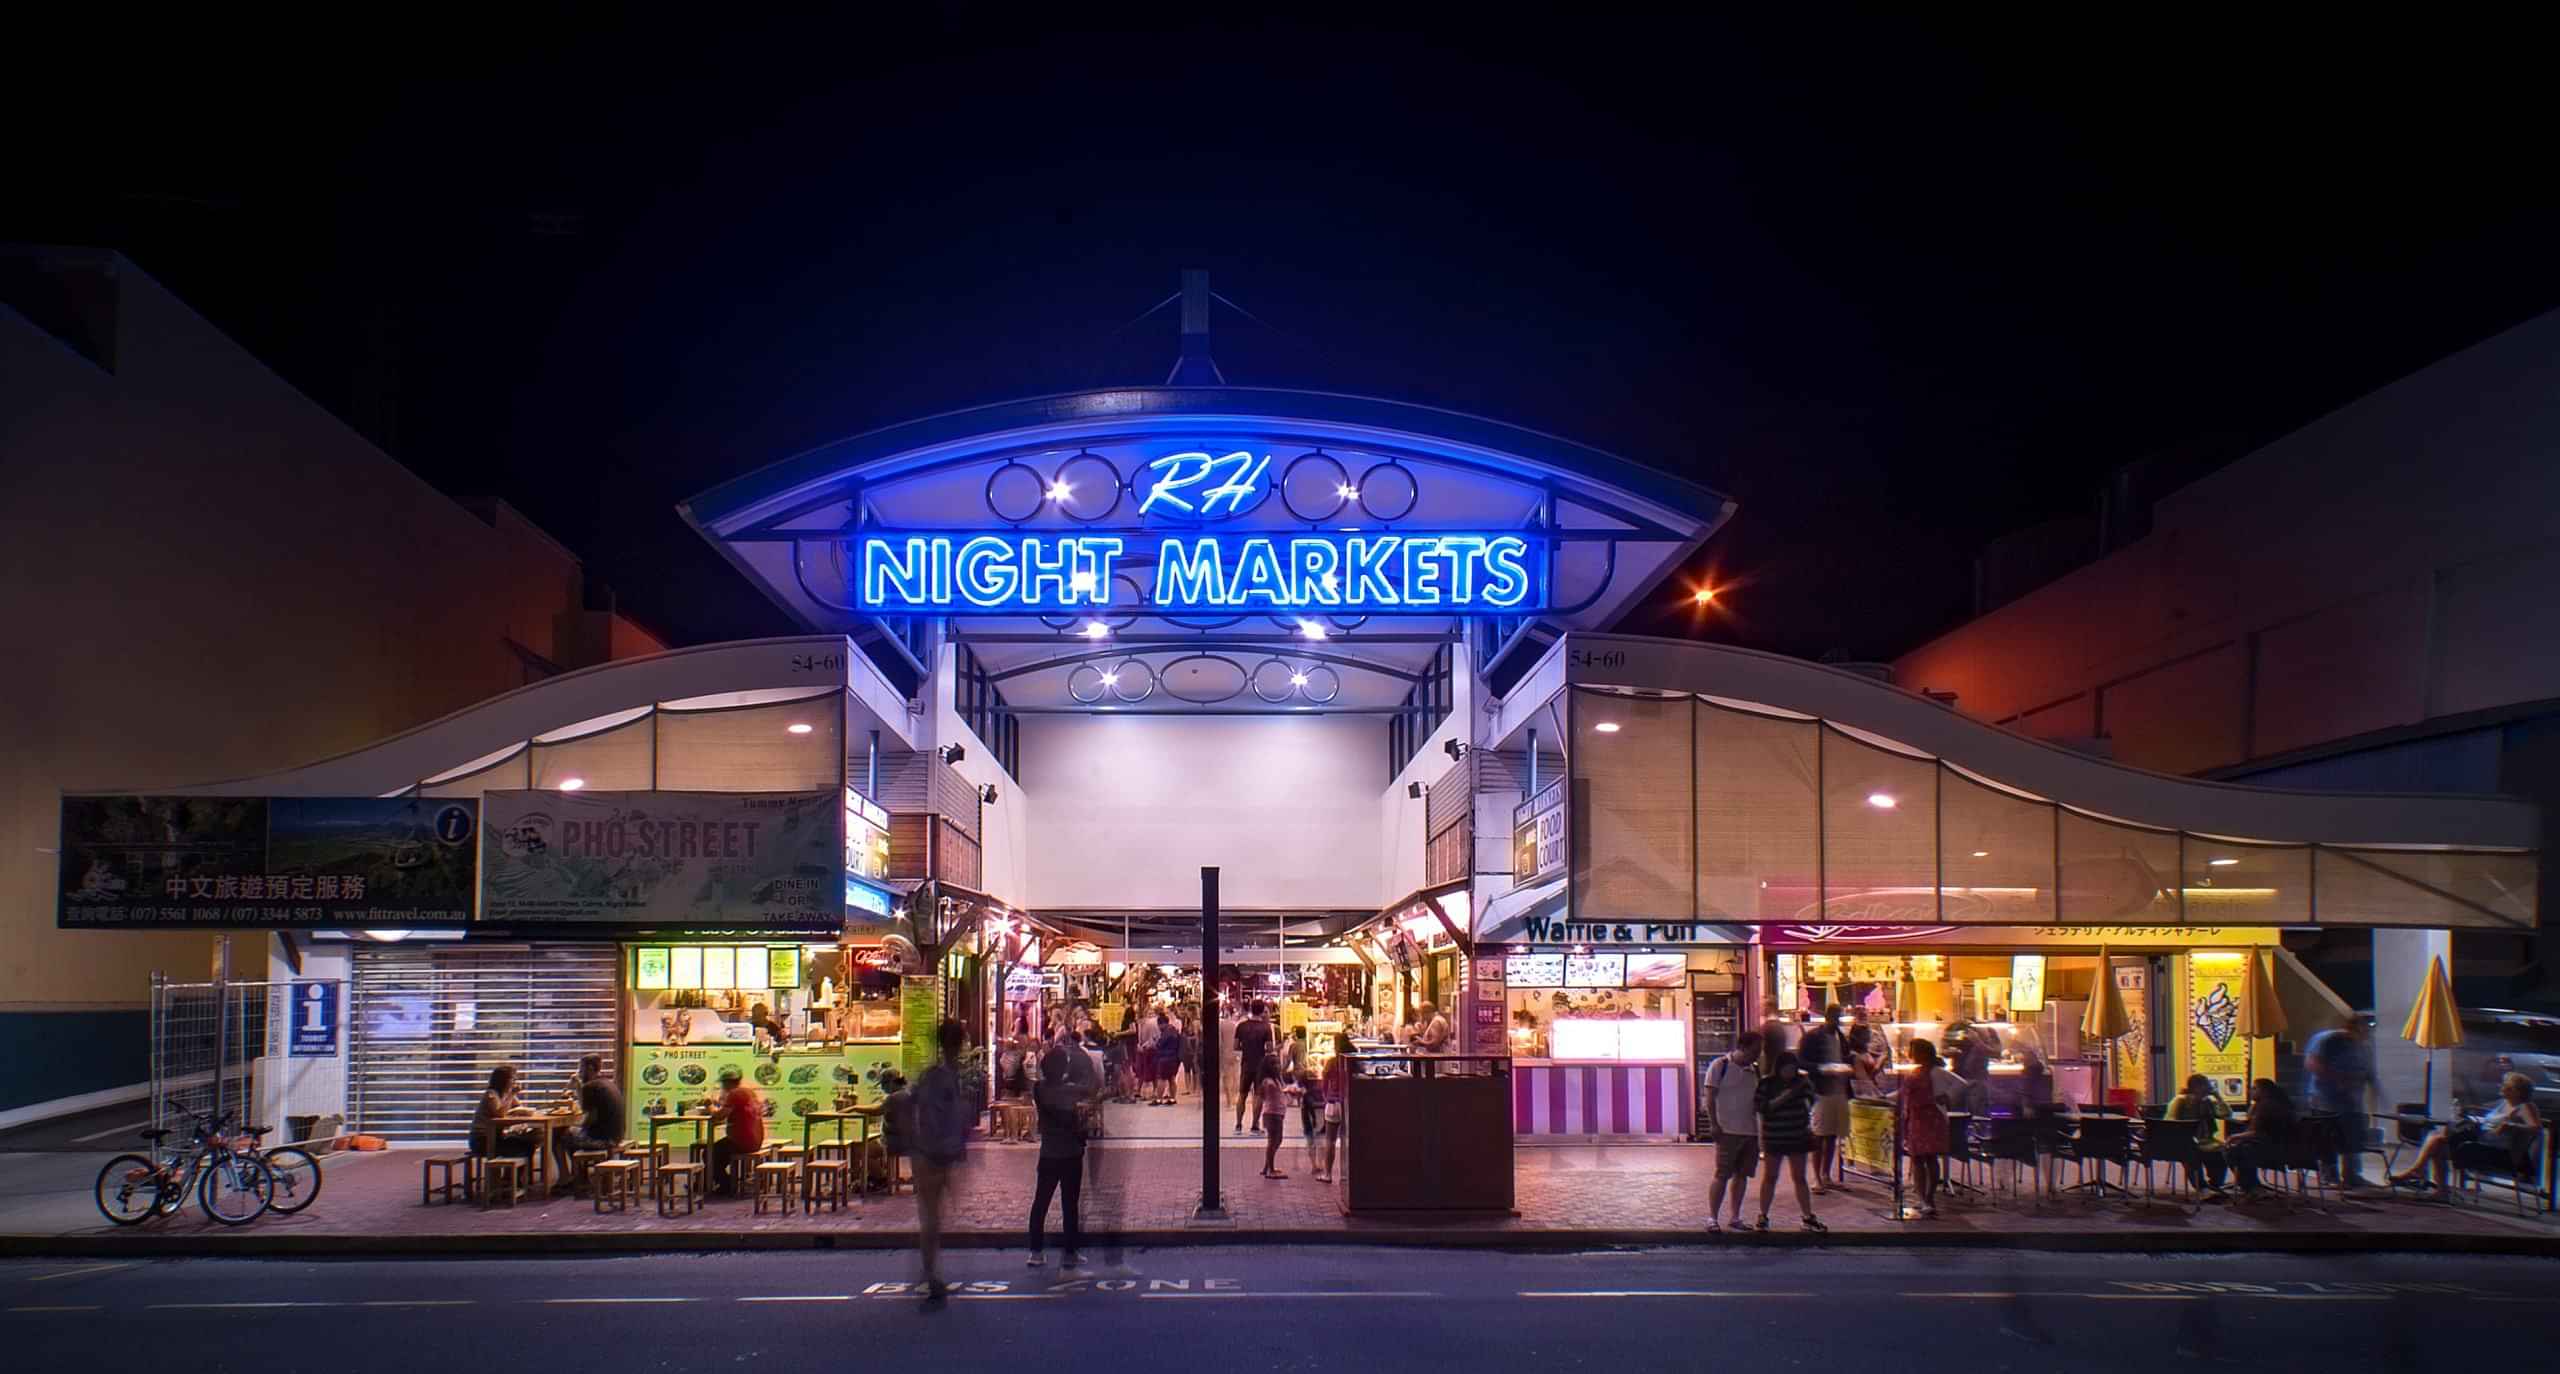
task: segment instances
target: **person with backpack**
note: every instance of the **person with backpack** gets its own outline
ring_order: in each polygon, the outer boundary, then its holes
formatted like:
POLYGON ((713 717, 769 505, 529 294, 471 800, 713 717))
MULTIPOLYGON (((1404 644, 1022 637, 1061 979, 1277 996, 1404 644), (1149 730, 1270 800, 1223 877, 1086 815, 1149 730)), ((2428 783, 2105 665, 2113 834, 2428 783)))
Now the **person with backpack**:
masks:
POLYGON ((962 1088, 958 1070, 965 1032, 957 1020, 944 1019, 937 1028, 938 1062, 924 1070, 904 1093, 914 1122, 910 1131, 919 1219, 920 1253, 927 1306, 937 1306, 948 1300, 949 1286, 942 1277, 940 1260, 943 1224, 951 1177, 965 1155, 967 1135, 977 1116, 977 1108, 962 1088))
POLYGON ((1709 1066, 1704 1084, 1710 1097, 1714 1134, 1715 1165, 1706 1230, 1712 1235, 1728 1229, 1741 1230, 1744 1200, 1757 1168, 1759 1153, 1759 1124, 1757 1100, 1762 1033, 1744 1030, 1737 1036, 1732 1049, 1709 1066), (1720 1223, 1718 1217, 1729 1191, 1731 1219, 1720 1223))

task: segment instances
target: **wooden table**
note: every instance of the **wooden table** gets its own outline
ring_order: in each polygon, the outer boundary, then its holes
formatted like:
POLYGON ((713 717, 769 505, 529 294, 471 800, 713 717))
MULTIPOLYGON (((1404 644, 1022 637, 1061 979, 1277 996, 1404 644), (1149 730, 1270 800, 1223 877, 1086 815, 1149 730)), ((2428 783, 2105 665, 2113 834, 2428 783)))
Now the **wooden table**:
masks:
MULTIPOLYGON (((805 1155, 813 1150, 813 1128, 820 1122, 832 1123, 835 1129, 835 1144, 845 1145, 845 1123, 849 1121, 863 1121, 867 1123, 878 1120, 886 1109, 880 1104, 854 1106, 848 1109, 832 1109, 809 1112, 803 1117, 804 1129, 803 1149, 805 1155)), ((863 1139, 867 1142, 871 1132, 867 1124, 863 1139)))
MULTIPOLYGON (((538 1193, 546 1193, 551 1183, 553 1137, 559 1128, 573 1124, 581 1119, 579 1112, 566 1110, 550 1112, 534 1110, 521 1110, 501 1119, 496 1129, 502 1132, 518 1126, 538 1128, 539 1136, 530 1164, 532 1179, 538 1193)), ((494 1153, 494 1140, 490 1143, 494 1153)))
POLYGON ((695 1137, 689 1149, 695 1159, 707 1163, 710 1124, 713 1119, 709 1112, 690 1111, 679 1113, 648 1113, 649 1133, 648 1143, 652 1159, 655 1157, 659 1131, 662 1126, 689 1125, 695 1130, 695 1137))

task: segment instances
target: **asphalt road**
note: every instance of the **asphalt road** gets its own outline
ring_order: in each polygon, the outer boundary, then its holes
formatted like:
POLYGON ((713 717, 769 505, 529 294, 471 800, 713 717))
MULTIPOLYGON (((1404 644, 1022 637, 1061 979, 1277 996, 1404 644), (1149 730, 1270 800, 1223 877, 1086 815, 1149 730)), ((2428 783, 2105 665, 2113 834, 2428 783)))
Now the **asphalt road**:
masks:
POLYGON ((2560 1263, 2378 1255, 2177 1257, 2073 1256, 1998 1251, 1523 1254, 1297 1247, 1149 1250, 1075 1274, 1025 1269, 1018 1254, 960 1251, 951 1260, 960 1295, 940 1311, 923 1311, 910 1292, 912 1254, 728 1254, 561 1260, 0 1262, 0 1343, 15 1368, 504 1371, 888 1367, 1004 1371, 1105 1368, 1150 1374, 1187 1366, 1219 1370, 1744 1370, 1829 1369, 2154 1371, 2185 1364, 2366 1370, 2537 1367, 2546 1362, 2549 1304, 2560 1299, 2560 1263))

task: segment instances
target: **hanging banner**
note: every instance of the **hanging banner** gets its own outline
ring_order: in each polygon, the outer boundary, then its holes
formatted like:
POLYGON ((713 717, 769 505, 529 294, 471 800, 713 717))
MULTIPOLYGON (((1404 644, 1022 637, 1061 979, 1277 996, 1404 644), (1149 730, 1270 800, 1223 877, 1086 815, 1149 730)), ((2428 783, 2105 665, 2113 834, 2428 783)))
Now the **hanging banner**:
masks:
POLYGON ((1525 888, 1563 871, 1567 854, 1566 804, 1568 779, 1560 777, 1515 809, 1513 863, 1513 888, 1525 888))
POLYGON ((2249 954, 2244 951, 2197 951, 2186 957, 2189 971, 2186 1007, 2190 1073, 2205 1075, 2227 1102, 2245 1101, 2251 1068, 2251 1041, 2239 1032, 2248 990, 2247 977, 2249 954))
POLYGON ((836 931, 844 921, 843 797, 840 793, 578 792, 500 790, 484 794, 489 833, 483 864, 482 919, 518 923, 585 923, 836 931))
POLYGON ((162 928, 239 929, 313 927, 409 929, 462 926, 470 917, 478 848, 479 803, 471 799, 166 796, 66 796, 61 800, 57 924, 63 928, 162 928))
POLYGON ((937 975, 905 975, 900 981, 900 1059, 902 1071, 912 1082, 937 1060, 939 1053, 937 1035, 943 1012, 943 979, 937 975))

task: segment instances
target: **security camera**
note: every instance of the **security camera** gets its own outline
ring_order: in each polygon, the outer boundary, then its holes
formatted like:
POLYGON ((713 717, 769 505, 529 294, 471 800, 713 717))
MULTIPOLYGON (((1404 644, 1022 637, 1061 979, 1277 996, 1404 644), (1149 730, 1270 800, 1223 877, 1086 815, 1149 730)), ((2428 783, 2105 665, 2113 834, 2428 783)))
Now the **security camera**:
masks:
POLYGON ((983 804, 992 805, 998 800, 999 792, 997 785, 992 783, 981 784, 978 790, 979 798, 983 804))
POLYGON ((1444 749, 1453 761, 1462 761, 1470 751, 1470 746, 1464 742, 1452 739, 1444 743, 1444 749))
POLYGON ((943 745, 938 751, 942 761, 948 765, 955 765, 967 756, 965 747, 957 743, 943 745))

